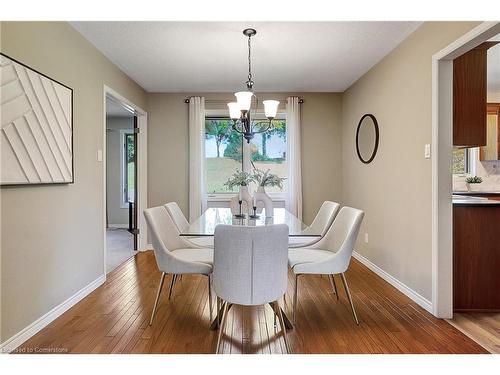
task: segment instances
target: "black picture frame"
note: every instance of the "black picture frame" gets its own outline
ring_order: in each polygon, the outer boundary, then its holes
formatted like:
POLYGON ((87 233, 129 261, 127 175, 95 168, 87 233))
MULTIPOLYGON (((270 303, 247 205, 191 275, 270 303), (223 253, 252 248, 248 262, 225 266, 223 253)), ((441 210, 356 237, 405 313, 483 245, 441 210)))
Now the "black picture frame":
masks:
POLYGON ((356 132, 356 150, 358 157, 362 163, 367 164, 371 163, 374 159, 377 153, 379 144, 379 129, 378 122, 376 118, 373 114, 364 114, 359 121, 356 132), (359 134, 363 120, 368 117, 373 121, 375 132, 375 143, 373 151, 369 159, 365 160, 362 156, 359 147, 359 134))

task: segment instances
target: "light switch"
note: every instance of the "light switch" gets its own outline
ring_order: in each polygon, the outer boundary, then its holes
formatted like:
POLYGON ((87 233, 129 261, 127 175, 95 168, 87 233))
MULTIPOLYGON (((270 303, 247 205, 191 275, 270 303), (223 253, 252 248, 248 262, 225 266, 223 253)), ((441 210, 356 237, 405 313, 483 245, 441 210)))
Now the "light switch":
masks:
POLYGON ((99 149, 97 152, 97 160, 98 162, 102 162, 103 160, 103 154, 102 150, 99 149))
POLYGON ((424 151, 424 157, 427 159, 431 158, 431 145, 429 144, 425 144, 424 151))

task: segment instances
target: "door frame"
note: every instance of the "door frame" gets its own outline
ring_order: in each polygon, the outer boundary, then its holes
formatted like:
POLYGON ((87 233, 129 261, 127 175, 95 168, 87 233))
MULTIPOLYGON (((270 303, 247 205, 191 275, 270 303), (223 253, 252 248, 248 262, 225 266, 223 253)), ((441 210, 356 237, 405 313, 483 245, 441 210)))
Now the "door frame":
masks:
POLYGON ((138 148, 137 159, 137 167, 138 171, 137 176, 137 186, 138 200, 137 205, 138 221, 137 225, 139 230, 138 241, 138 251, 143 251, 147 249, 147 226, 144 216, 140 214, 147 206, 147 112, 143 109, 107 85, 103 85, 103 136, 102 167, 103 187, 102 191, 103 203, 103 246, 104 250, 103 258, 104 262, 103 267, 104 271, 104 275, 106 275, 107 246, 106 241, 106 209, 107 205, 106 190, 107 185, 106 174, 106 98, 110 97, 124 106, 137 116, 137 124, 139 128, 137 150, 138 148))
POLYGON ((486 40, 500 33, 500 22, 484 22, 479 25, 437 53, 432 58, 432 144, 434 148, 432 162, 432 302, 433 314, 440 318, 453 318, 453 270, 452 215, 452 176, 451 172, 452 162, 453 107, 453 59, 472 49, 486 40))

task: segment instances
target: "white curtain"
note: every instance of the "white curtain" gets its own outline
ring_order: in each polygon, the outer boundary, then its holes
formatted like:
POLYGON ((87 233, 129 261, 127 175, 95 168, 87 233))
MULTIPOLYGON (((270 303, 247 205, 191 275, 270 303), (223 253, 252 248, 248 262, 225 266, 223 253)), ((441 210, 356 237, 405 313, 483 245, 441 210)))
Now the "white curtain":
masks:
POLYGON ((299 97, 287 97, 286 114, 287 148, 288 176, 288 210, 297 217, 302 220, 302 186, 301 163, 301 135, 300 112, 299 97))
POLYGON ((205 211, 206 207, 204 187, 205 175, 204 161, 205 159, 205 140, 204 133, 205 111, 205 98, 201 97, 191 97, 189 100, 189 220, 190 222, 196 219, 205 211))

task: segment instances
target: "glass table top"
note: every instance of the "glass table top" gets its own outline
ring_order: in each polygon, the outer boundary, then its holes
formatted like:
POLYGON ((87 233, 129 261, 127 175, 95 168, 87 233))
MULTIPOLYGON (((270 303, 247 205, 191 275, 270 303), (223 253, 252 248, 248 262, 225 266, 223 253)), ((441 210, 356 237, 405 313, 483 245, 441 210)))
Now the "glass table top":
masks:
POLYGON ((265 209, 260 213, 259 218, 253 219, 248 217, 248 215, 244 218, 236 218, 231 212, 230 208, 209 208, 197 219, 191 223, 187 229, 179 234, 182 236, 214 236, 215 227, 219 224, 247 226, 260 226, 276 224, 287 224, 289 228, 289 237, 320 237, 322 233, 316 233, 295 216, 283 208, 274 208, 273 217, 266 217, 265 213, 265 209))

